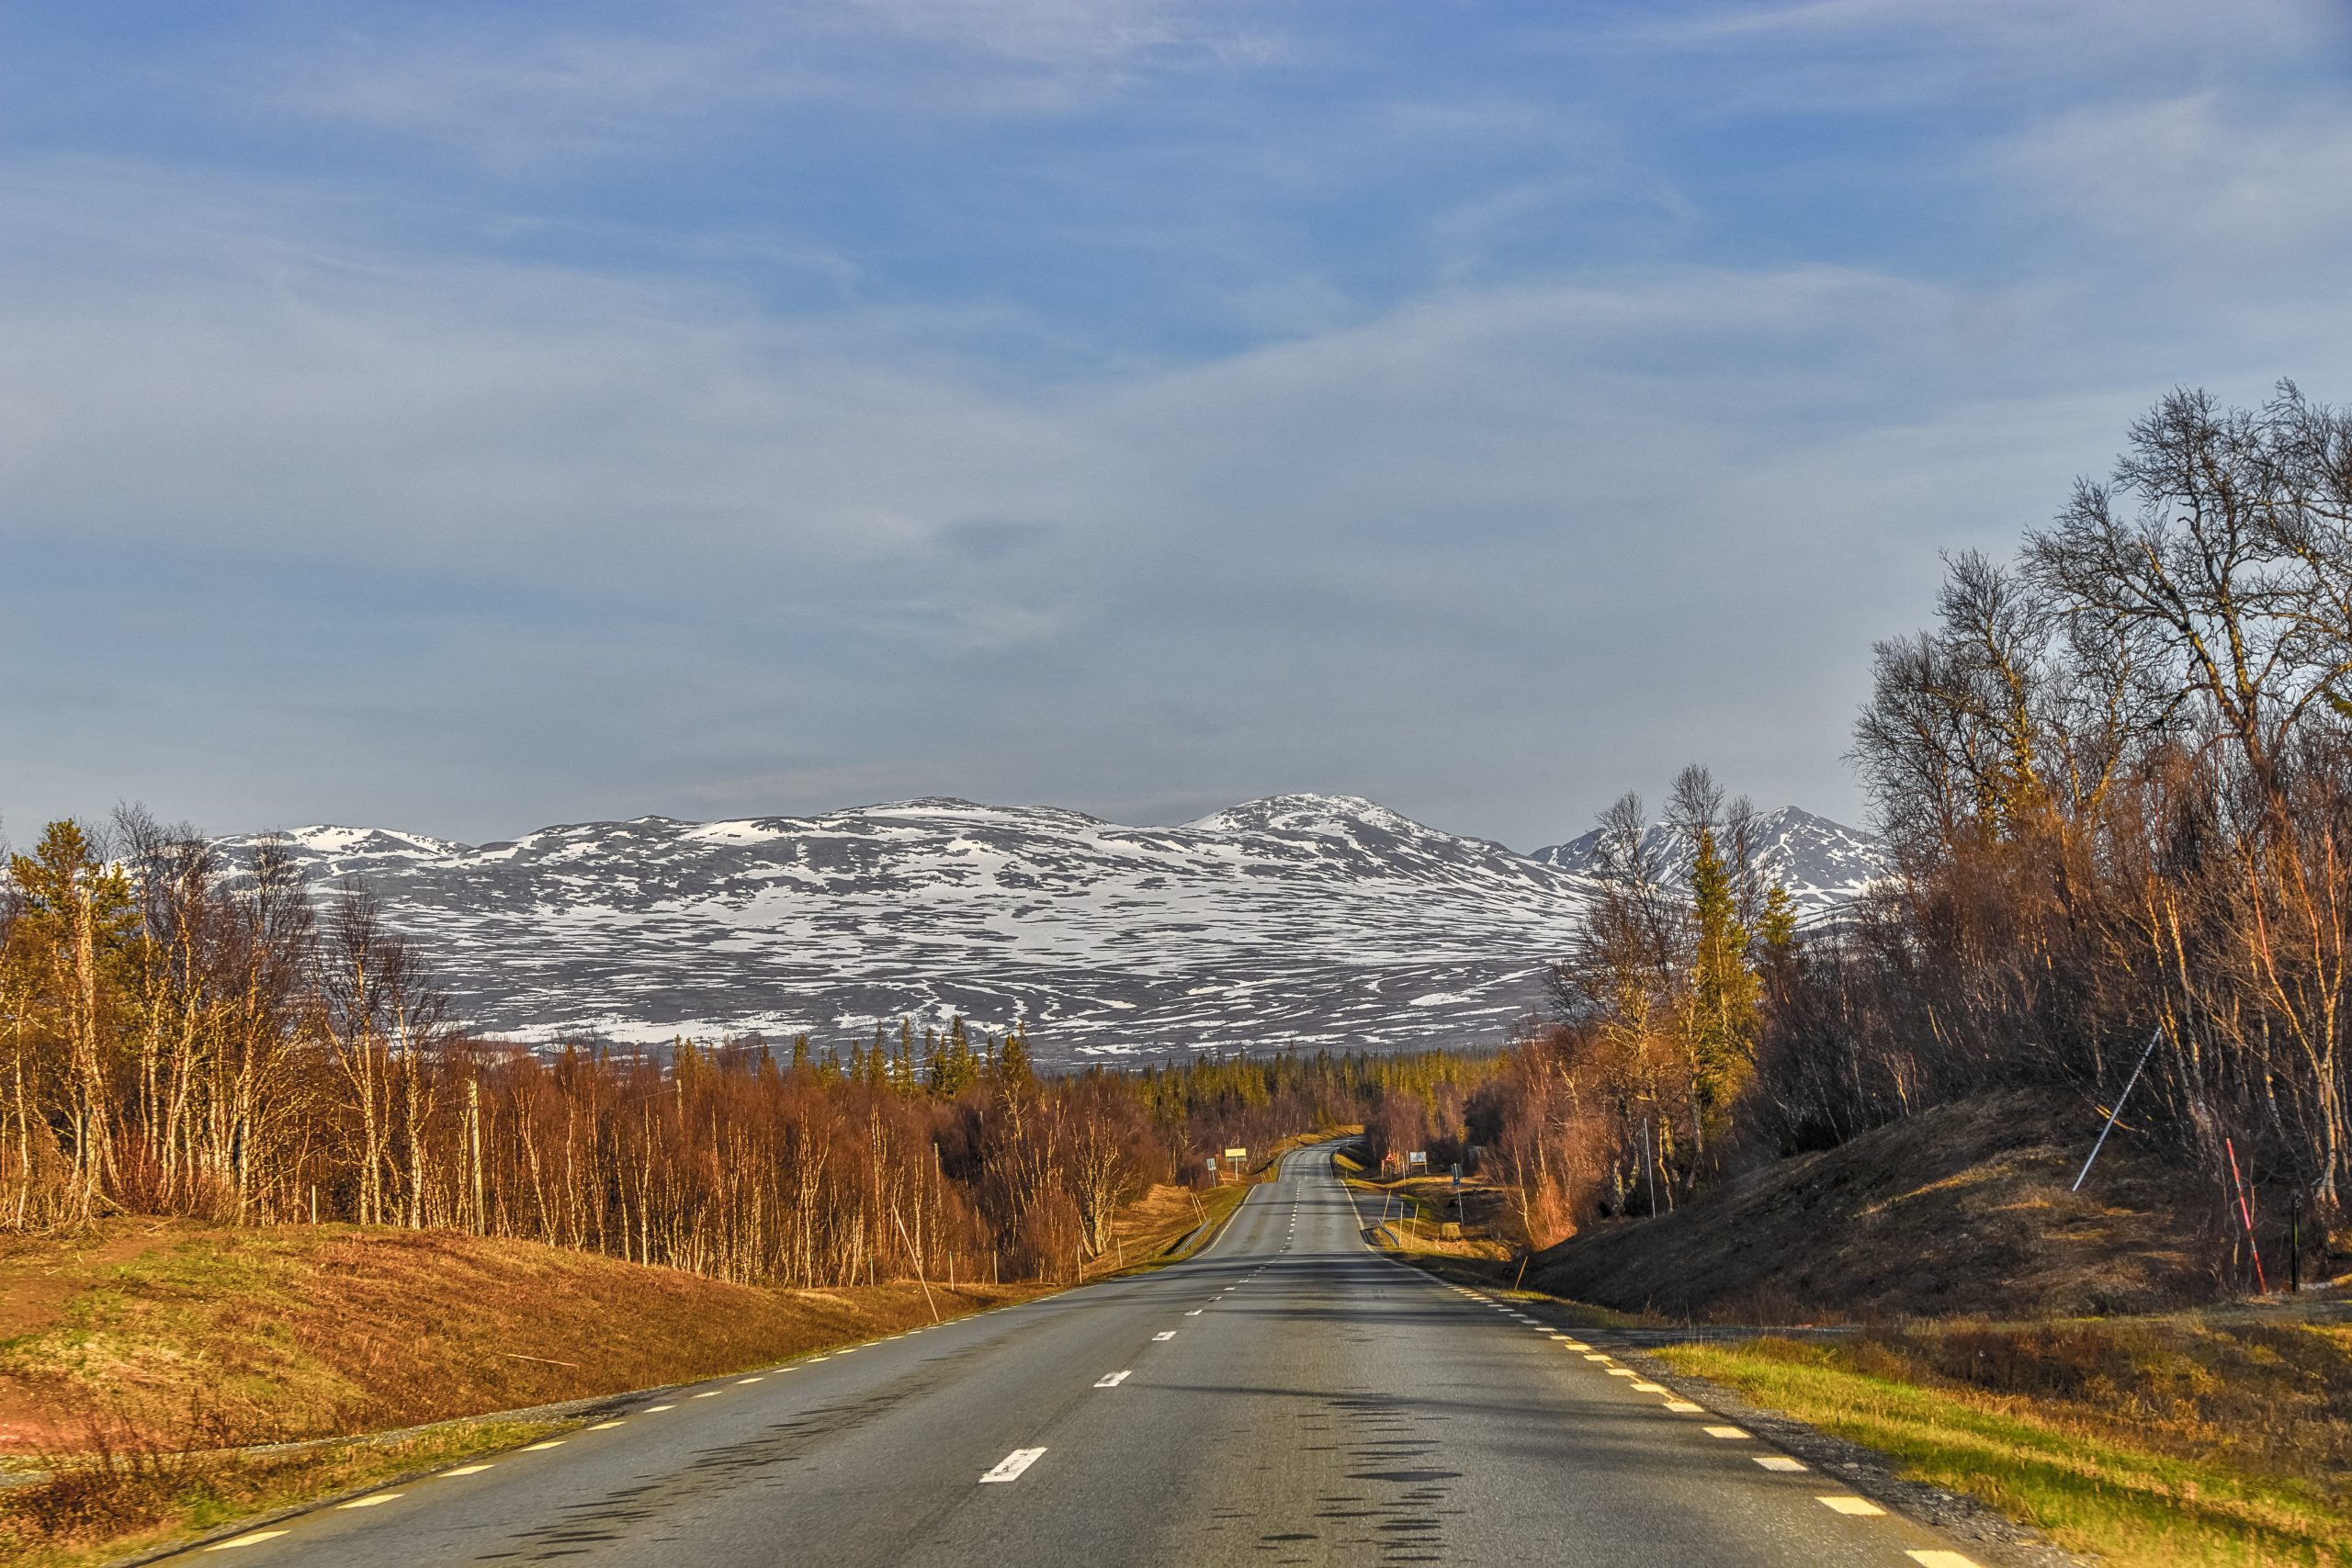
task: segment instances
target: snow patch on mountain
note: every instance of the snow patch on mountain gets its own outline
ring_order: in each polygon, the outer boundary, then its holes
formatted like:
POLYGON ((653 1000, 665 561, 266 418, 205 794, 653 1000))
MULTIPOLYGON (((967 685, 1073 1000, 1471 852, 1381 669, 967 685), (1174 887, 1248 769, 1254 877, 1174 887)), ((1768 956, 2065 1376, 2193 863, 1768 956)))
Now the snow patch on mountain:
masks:
MULTIPOLYGON (((597 1037, 628 1043, 808 1032, 832 1040, 882 1020, 1028 1021, 1044 1061, 1279 1045, 1385 1050, 1501 1043, 1541 998, 1544 970, 1571 942, 1594 886, 1568 844, 1534 857, 1433 829, 1358 796, 1288 795, 1250 801, 1174 828, 1124 827, 1069 810, 923 798, 820 814, 695 824, 664 818, 551 826, 513 840, 475 846, 377 829, 312 826, 284 834, 316 883, 365 878, 392 925, 415 938, 474 1027, 530 1042, 597 1037)), ((1819 828, 1862 841, 1845 829, 1795 813, 1783 846, 1792 868, 1824 867, 1852 885, 1844 863, 1812 848, 1819 828)), ((233 858, 251 854, 250 836, 223 841, 233 858)))
MULTIPOLYGON (((1778 882, 1788 890, 1803 919, 1815 919, 1853 900, 1891 869, 1884 847, 1876 837, 1793 807, 1758 815, 1754 824, 1754 854, 1759 874, 1766 886, 1778 882)), ((1668 824, 1658 821, 1645 830, 1644 849, 1673 882, 1687 885, 1695 854, 1687 838, 1668 824)), ((1590 877, 1599 869, 1600 833, 1597 829, 1566 843, 1535 850, 1529 858, 1571 874, 1590 877)))

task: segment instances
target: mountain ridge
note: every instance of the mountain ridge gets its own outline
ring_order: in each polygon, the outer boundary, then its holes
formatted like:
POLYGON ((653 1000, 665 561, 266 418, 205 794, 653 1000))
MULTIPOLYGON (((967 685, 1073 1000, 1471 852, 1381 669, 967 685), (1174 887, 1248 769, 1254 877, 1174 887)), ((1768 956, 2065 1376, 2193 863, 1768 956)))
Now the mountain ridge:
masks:
MULTIPOLYGON (((1362 796, 1288 794, 1248 801, 1173 827, 1128 827, 1061 807, 1000 807, 940 795, 815 813, 695 822, 658 816, 551 826, 477 845, 387 829, 317 824, 281 834, 316 883, 364 878, 390 924, 414 938, 470 1024, 533 1043, 587 1037, 630 1043, 869 1030, 876 1018, 1029 1024, 1043 1063, 1286 1044, 1378 1050, 1501 1043, 1541 999, 1544 967, 1566 949, 1594 891, 1589 871, 1430 827, 1362 796)), ((220 840, 236 862, 266 834, 220 840)))

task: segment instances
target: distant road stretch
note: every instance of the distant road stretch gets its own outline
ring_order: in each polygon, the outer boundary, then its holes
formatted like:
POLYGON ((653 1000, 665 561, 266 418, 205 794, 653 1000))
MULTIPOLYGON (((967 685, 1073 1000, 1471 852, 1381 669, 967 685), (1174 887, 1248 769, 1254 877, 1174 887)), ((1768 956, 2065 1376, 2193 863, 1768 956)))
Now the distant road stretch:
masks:
POLYGON ((899 1567, 1110 1568, 1120 1565, 1387 1563, 1967 1568, 1949 1540, 1849 1495, 1845 1488, 1519 1314, 1381 1257, 1363 1244, 1352 1203, 1323 1150, 1307 1150, 1250 1197, 1217 1246, 1195 1260, 773 1370, 640 1401, 604 1426, 300 1517, 195 1552, 209 1561, 367 1568, 559 1562, 669 1568, 899 1567))

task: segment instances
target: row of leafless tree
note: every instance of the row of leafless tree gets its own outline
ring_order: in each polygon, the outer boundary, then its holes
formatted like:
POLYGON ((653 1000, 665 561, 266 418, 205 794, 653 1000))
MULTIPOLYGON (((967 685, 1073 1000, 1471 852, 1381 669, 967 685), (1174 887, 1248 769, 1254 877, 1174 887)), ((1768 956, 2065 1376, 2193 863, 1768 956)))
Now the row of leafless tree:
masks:
POLYGON ((1469 1108, 1492 1170, 1519 1188, 1531 1238, 1549 1241, 1595 1213, 1659 1210, 1736 1159, 1826 1145, 1935 1103, 1996 1086, 2034 1085, 2109 1110, 2146 1058, 2124 1125, 2165 1141, 2221 1182, 2288 1186, 2340 1224, 2352 1169, 2352 419, 2285 386, 2261 409, 2227 409, 2200 392, 2176 392, 2130 428, 2127 450, 2106 480, 2081 482, 2053 523, 2030 532, 2014 561, 1951 558, 1931 630, 1880 644, 1853 755, 1894 853, 1894 873, 1843 920, 1802 933, 1750 871, 1742 821, 1697 770, 1677 783, 1668 820, 1692 851, 1690 874, 1663 875, 1632 796, 1603 818, 1602 893, 1590 930, 1558 970, 1556 1013, 1469 1108))
POLYGON ((1367 1108, 1446 1077, 1449 1058, 1214 1057, 1148 1072, 1040 1078, 1019 1032, 975 1045, 961 1021, 917 1038, 911 1024, 842 1053, 748 1041, 644 1054, 575 1048, 548 1055, 468 1036, 418 954, 356 884, 315 899, 287 852, 265 841, 248 863, 225 867, 201 839, 124 811, 102 836, 61 821, 10 863, 0 902, 0 1228, 77 1226, 115 1212, 181 1214, 235 1224, 345 1222, 517 1236, 736 1280, 817 1286, 888 1279, 1067 1276, 1114 1247, 1114 1218, 1148 1183, 1200 1179, 1205 1151, 1265 1145, 1318 1123, 1363 1120, 1367 1108))
POLYGON ((2346 1050, 2352 1012, 2352 419, 2285 387, 2260 410, 2228 409, 2200 392, 2176 392, 2136 423, 2109 479, 2081 482, 2054 523, 2030 532, 2013 563, 1964 555, 1951 561, 1934 629, 1876 649, 1875 682, 1854 751, 1897 852, 1898 873, 1835 940, 1815 943, 1781 980, 1761 1060, 1764 1121, 1784 1143, 1819 1142, 1984 1083, 2045 1082, 2111 1106, 2144 1054, 2150 1062, 2133 1111, 2225 1181, 2232 1163, 2266 1171, 2338 1217, 2352 1168, 2346 1050))

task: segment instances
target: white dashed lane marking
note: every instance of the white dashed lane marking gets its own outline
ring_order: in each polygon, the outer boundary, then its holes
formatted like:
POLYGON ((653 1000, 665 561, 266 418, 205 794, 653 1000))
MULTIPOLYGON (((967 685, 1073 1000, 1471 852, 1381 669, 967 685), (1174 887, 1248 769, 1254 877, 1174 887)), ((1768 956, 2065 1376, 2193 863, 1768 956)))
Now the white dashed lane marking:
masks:
POLYGON ((484 1472, 493 1467, 491 1463, 484 1462, 462 1466, 440 1472, 442 1478, 452 1478, 468 1476, 484 1472))
POLYGON ((544 1451, 564 1446, 564 1439, 550 1439, 526 1446, 522 1451, 528 1452, 544 1451))
POLYGON ((1847 1495, 1819 1495, 1816 1500, 1838 1514, 1858 1517, 1871 1517, 1883 1515, 1885 1509, 1859 1496, 1847 1495))
POLYGON ((1175 1331, 1170 1330, 1156 1333, 1153 1337, 1155 1342, 1169 1340, 1175 1337, 1175 1331))
POLYGON ((1905 1553, 1923 1568, 1979 1568, 1973 1560, 1960 1552, 1945 1550, 1910 1550, 1905 1553))
POLYGON ((336 1505, 337 1509, 354 1509, 379 1506, 398 1499, 407 1494, 400 1492, 388 1492, 365 1496, 336 1505))
POLYGON ((1754 1462, 1766 1470, 1785 1472, 1804 1472, 1808 1468, 1801 1461, 1790 1457, 1776 1455, 1757 1455, 1751 1457, 1754 1462))
POLYGON ((1047 1450, 1043 1447, 1014 1450, 978 1479, 980 1483, 996 1483, 1012 1482, 1017 1479, 1047 1450))
POLYGON ((1115 1387, 1131 1376, 1131 1370, 1123 1370, 1107 1375, 1096 1381, 1093 1386, 1099 1389, 1104 1389, 1115 1387))
POLYGON ((1735 1426, 1717 1426, 1712 1425, 1702 1427, 1703 1431, 1712 1438, 1728 1439, 1746 1438, 1748 1435, 1746 1430, 1735 1426))

